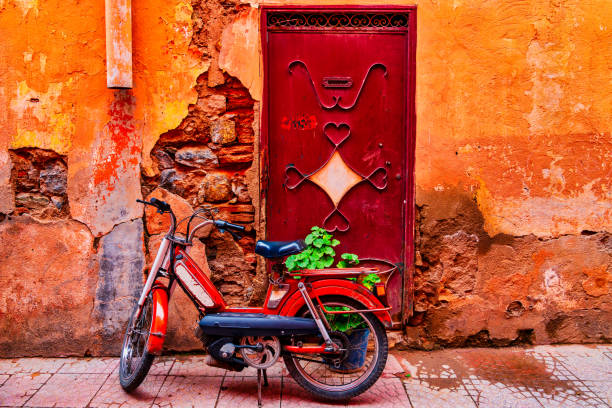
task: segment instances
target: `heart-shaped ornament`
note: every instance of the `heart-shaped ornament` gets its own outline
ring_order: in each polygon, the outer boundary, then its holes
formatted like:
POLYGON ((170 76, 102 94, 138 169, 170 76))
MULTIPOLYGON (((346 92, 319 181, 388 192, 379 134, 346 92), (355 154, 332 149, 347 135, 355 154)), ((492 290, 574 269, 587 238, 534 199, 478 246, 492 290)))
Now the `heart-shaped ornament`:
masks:
POLYGON ((329 140, 337 147, 343 142, 350 136, 350 126, 344 123, 338 124, 330 122, 325 125, 323 129, 324 133, 329 140))
POLYGON ((344 232, 349 229, 349 222, 347 218, 342 213, 337 207, 324 219, 323 226, 328 232, 332 232, 336 231, 344 232))
POLYGON ((366 178, 373 186, 379 190, 382 190, 386 188, 388 183, 387 178, 387 170, 383 167, 378 167, 368 176, 366 178))
POLYGON ((285 175, 284 186, 289 189, 294 189, 305 180, 304 175, 292 165, 288 165, 285 170, 285 175))

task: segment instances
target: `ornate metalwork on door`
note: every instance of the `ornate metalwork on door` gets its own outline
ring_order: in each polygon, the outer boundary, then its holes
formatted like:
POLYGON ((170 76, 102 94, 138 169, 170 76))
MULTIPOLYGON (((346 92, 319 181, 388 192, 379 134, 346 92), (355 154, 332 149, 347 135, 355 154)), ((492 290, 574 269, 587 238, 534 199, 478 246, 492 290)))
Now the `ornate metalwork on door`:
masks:
POLYGON ((285 30, 290 29, 304 29, 308 28, 315 29, 361 29, 370 27, 380 29, 407 29, 409 25, 409 15, 404 13, 387 13, 383 12, 375 13, 353 12, 341 13, 311 12, 271 12, 267 14, 267 25, 268 29, 280 28, 285 30))
MULTIPOLYGON (((290 63, 288 67, 289 76, 293 74, 294 67, 301 66, 306 73, 314 94, 319 104, 323 109, 330 110, 337 107, 343 110, 349 110, 355 107, 363 90, 363 88, 371 72, 375 69, 382 69, 385 79, 388 75, 386 65, 379 63, 373 63, 368 69, 365 74, 360 87, 353 102, 347 105, 340 104, 341 96, 335 95, 331 96, 333 103, 331 104, 327 104, 323 103, 312 78, 309 70, 305 63, 299 60, 295 60, 290 63)), ((322 86, 326 88, 350 88, 353 82, 351 77, 325 77, 322 82, 322 86), (330 86, 330 79, 339 84, 330 86)))
POLYGON ((323 128, 323 132, 334 148, 329 158, 320 168, 308 175, 304 174, 291 163, 285 168, 285 187, 290 190, 295 189, 307 179, 317 185, 326 193, 333 203, 334 208, 323 221, 323 227, 331 232, 338 230, 344 232, 350 228, 350 222, 339 208, 339 204, 348 191, 361 182, 369 182, 376 190, 384 190, 387 185, 387 170, 383 167, 378 167, 365 177, 346 163, 339 151, 340 145, 350 137, 350 126, 344 123, 338 124, 329 121, 323 128), (330 226, 329 222, 335 215, 339 216, 341 223, 330 226))

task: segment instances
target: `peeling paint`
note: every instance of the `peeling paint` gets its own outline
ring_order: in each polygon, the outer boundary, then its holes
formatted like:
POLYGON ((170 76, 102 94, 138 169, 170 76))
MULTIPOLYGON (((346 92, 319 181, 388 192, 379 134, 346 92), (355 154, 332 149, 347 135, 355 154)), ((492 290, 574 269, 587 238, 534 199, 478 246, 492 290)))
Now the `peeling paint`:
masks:
POLYGON ((230 74, 236 77, 248 88, 252 98, 261 102, 263 83, 263 70, 261 52, 259 25, 259 10, 252 8, 241 14, 229 25, 223 31, 221 42, 221 50, 219 56, 219 67, 230 74))
POLYGON ((175 0, 161 6, 140 0, 133 0, 132 7, 139 11, 135 24, 134 42, 142 46, 134 46, 135 82, 135 92, 140 103, 136 104, 135 119, 142 123, 142 163, 144 172, 148 177, 156 174, 150 155, 151 150, 161 135, 171 129, 176 128, 187 114, 189 105, 197 102, 197 93, 194 88, 198 77, 208 70, 210 63, 198 48, 190 44, 193 33, 192 7, 189 1, 175 0), (155 20, 156 24, 152 25, 148 23, 155 20))
POLYGON ((10 147, 14 149, 25 147, 37 147, 55 151, 61 154, 65 154, 69 151, 71 140, 76 129, 73 122, 74 110, 65 105, 61 100, 62 88, 72 86, 70 80, 65 83, 49 83, 47 92, 38 92, 27 85, 26 81, 20 81, 16 87, 17 91, 16 97, 10 103, 11 110, 15 113, 16 124, 16 133, 13 137, 10 147))

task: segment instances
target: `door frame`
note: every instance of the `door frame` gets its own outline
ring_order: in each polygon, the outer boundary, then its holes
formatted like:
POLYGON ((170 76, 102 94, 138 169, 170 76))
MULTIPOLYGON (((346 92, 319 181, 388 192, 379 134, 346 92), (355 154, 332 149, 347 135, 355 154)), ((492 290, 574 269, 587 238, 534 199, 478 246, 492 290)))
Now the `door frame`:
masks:
MULTIPOLYGON (((406 66, 408 72, 405 73, 408 99, 405 112, 407 121, 405 125, 406 149, 406 172, 408 185, 406 185, 403 209, 405 246, 403 256, 403 273, 402 298, 402 311, 401 326, 405 325, 413 310, 413 297, 414 287, 413 282, 415 251, 415 166, 416 122, 415 90, 416 86, 416 45, 417 23, 417 6, 371 6, 367 5, 339 6, 318 6, 303 5, 299 6, 262 6, 260 20, 261 47, 263 59, 263 86, 260 125, 259 155, 260 159, 259 171, 260 179, 260 219, 267 220, 269 214, 266 200, 269 182, 269 138, 268 134, 269 116, 268 101, 269 97, 268 62, 268 36, 267 15, 271 12, 329 12, 333 11, 344 12, 392 12, 409 14, 409 19, 407 32, 408 60, 406 66)), ((267 235, 267 222, 263 231, 267 235)))

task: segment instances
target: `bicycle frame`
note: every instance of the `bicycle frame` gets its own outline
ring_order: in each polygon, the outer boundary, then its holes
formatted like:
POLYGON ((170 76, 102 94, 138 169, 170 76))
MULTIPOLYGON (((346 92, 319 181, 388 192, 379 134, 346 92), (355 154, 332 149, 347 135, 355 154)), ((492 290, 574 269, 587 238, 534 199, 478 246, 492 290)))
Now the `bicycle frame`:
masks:
MULTIPOLYGON (((183 289, 202 316, 208 313, 230 312, 237 313, 258 313, 271 315, 294 316, 307 308, 314 312, 315 320, 324 313, 334 313, 323 309, 321 297, 329 295, 342 295, 356 300, 364 306, 364 310, 356 310, 351 313, 373 312, 386 327, 391 327, 392 323, 388 308, 374 294, 358 283, 346 279, 366 273, 377 273, 375 268, 327 269, 312 271, 304 271, 284 277, 278 277, 269 284, 263 307, 233 307, 226 304, 221 294, 210 279, 188 254, 188 249, 197 230, 213 223, 210 219, 199 224, 190 233, 189 226, 196 213, 191 217, 187 227, 187 240, 175 236, 176 220, 173 213, 169 211, 172 221, 168 234, 163 238, 138 303, 138 316, 148 295, 153 297, 153 323, 151 329, 151 340, 148 345, 148 350, 152 355, 161 353, 167 327, 168 303, 176 282, 183 289), (157 278, 167 278, 169 282, 165 284, 157 278), (317 309, 313 310, 315 304, 317 309)), ((324 346, 299 349, 301 353, 322 353, 324 346)))

